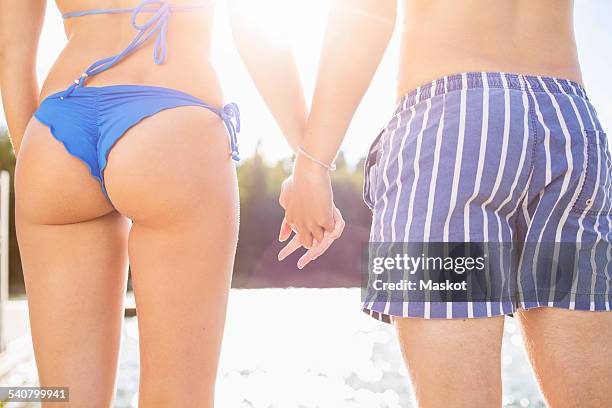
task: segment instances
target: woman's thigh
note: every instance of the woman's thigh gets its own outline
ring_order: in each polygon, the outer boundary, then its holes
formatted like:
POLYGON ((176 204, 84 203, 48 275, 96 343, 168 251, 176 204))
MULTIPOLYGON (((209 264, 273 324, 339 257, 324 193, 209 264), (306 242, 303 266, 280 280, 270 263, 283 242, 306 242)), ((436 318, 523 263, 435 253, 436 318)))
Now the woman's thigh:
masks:
POLYGON ((32 120, 26 132, 18 158, 15 176, 15 209, 17 234, 28 298, 30 321, 38 371, 42 386, 69 386, 71 406, 109 407, 113 399, 127 271, 127 240, 129 229, 129 221, 114 211, 102 194, 97 180, 92 177, 85 165, 67 152, 62 144, 53 138, 46 126, 32 120))
POLYGON ((394 322, 397 330, 399 343, 405 360, 419 408, 449 407, 457 408, 470 407, 490 407, 501 406, 501 345, 503 333, 504 316, 466 319, 442 319, 396 318, 394 322))
POLYGON ((129 130, 111 152, 105 176, 107 189, 116 208, 134 221, 129 240, 129 254, 138 315, 141 361, 140 405, 145 406, 212 406, 214 385, 225 317, 225 311, 237 238, 238 198, 235 168, 230 157, 226 132, 219 117, 199 107, 184 107, 161 112, 129 130))
POLYGON ((536 308, 521 311, 517 314, 530 360, 546 401, 552 407, 578 407, 582 408, 612 406, 612 346, 612 312, 600 312, 580 311, 552 308, 536 308))

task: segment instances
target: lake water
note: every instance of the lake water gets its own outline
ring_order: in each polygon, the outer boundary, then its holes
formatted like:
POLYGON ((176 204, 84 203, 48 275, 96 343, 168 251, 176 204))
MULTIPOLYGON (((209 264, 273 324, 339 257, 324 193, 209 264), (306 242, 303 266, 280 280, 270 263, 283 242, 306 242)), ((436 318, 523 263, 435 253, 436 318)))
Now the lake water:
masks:
MULTIPOLYGON (((376 321, 360 311, 360 289, 252 289, 231 291, 227 322, 217 387, 217 408, 400 408, 414 407, 406 373, 392 327, 376 321)), ((502 352, 503 380, 503 407, 545 407, 528 364, 518 327, 511 318, 506 318, 502 352)), ((124 324, 117 393, 116 408, 136 408, 138 383, 138 335, 136 318, 127 318, 124 324)), ((33 359, 16 368, 0 385, 37 385, 33 359)), ((25 407, 37 407, 32 403, 25 407)))
MULTIPOLYGON (((217 389, 217 406, 221 408, 386 408, 413 407, 406 373, 392 327, 378 322, 361 312, 359 308, 360 289, 258 289, 254 290, 232 290, 230 300, 217 389)), ((506 321, 502 354, 503 376, 503 407, 545 407, 528 364, 518 327, 509 317, 506 321)), ((137 321, 129 317, 125 324, 119 375, 119 387, 116 407, 126 408, 135 406, 138 376, 137 321)))

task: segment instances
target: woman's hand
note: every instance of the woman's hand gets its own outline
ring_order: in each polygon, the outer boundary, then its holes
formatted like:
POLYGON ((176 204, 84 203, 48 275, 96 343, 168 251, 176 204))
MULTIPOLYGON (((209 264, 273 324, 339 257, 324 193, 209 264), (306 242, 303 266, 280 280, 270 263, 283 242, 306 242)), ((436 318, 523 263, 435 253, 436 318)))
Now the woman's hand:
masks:
MULTIPOLYGON (((306 251, 306 252, 298 261, 297 265, 299 269, 303 268, 310 262, 315 260, 327 250, 336 239, 340 237, 345 227, 345 223, 339 210, 334 206, 334 220, 335 224, 332 233, 325 232, 323 240, 320 242, 314 241, 312 247, 306 251)), ((291 241, 279 252, 278 257, 279 261, 281 261, 302 246, 301 245, 296 234, 291 241)), ((284 218, 279 235, 279 241, 286 241, 292 233, 292 230, 284 218)))
POLYGON ((39 90, 36 72, 36 58, 38 50, 38 43, 43 23, 46 5, 44 0, 29 0, 27 1, 0 1, 0 92, 3 102, 4 112, 8 126, 10 138, 15 152, 15 156, 18 156, 20 145, 27 126, 38 106, 39 90))
POLYGON ((331 233, 334 228, 334 215, 333 196, 329 171, 320 165, 307 159, 301 155, 297 155, 293 176, 288 178, 282 185, 279 201, 281 205, 285 210, 285 221, 297 234, 300 244, 306 248, 311 248, 314 240, 322 243, 325 231, 331 233))

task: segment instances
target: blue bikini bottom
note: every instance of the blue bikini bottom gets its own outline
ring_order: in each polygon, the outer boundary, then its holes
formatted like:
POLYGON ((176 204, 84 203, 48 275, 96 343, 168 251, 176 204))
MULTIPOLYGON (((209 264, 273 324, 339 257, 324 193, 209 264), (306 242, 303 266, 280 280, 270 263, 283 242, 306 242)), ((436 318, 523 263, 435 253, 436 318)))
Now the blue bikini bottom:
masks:
POLYGON ((195 97, 183 92, 163 87, 134 85, 114 85, 99 87, 77 87, 71 92, 70 97, 64 97, 64 92, 55 93, 45 98, 33 116, 39 121, 50 128, 52 135, 64 145, 68 152, 85 163, 93 176, 99 180, 104 195, 108 198, 104 182, 104 172, 110 151, 117 141, 133 126, 142 120, 165 109, 186 106, 200 106, 218 114, 223 121, 228 131, 232 159, 238 160, 237 134, 240 130, 240 117, 237 105, 231 103, 220 109, 207 104, 195 97))

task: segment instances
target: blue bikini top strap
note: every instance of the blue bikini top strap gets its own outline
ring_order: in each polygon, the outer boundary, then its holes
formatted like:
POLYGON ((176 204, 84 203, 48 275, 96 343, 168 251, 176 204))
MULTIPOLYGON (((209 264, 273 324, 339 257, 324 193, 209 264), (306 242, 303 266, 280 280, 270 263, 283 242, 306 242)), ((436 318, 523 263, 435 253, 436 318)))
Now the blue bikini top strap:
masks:
POLYGON ((181 7, 172 6, 163 0, 143 0, 133 9, 124 8, 106 9, 97 9, 63 14, 64 19, 97 14, 108 14, 132 12, 131 23, 138 32, 129 45, 117 55, 105 58, 95 62, 83 72, 63 94, 61 98, 68 97, 77 86, 83 86, 87 78, 93 76, 109 69, 140 47, 152 37, 156 35, 154 50, 154 60, 157 65, 161 64, 165 61, 167 44, 166 36, 168 19, 172 12, 185 12, 202 11, 211 7, 215 3, 181 7), (137 22, 140 13, 154 13, 147 20, 142 23, 137 22))
MULTIPOLYGON (((153 36, 156 35, 154 51, 154 59, 156 64, 161 64, 165 61, 166 51, 166 41, 167 23, 169 15, 174 12, 187 12, 202 11, 214 5, 214 3, 181 7, 171 6, 162 0, 143 0, 134 8, 95 9, 62 14, 64 19, 100 14, 132 13, 131 22, 132 26, 139 31, 127 47, 117 55, 105 58, 95 62, 65 91, 60 96, 61 100, 70 95, 76 87, 83 86, 86 79, 112 67, 141 46, 153 36), (154 13, 151 17, 141 24, 136 21, 140 13, 154 13)), ((232 159, 239 162, 237 133, 240 133, 240 112, 236 103, 230 103, 220 109, 207 105, 202 105, 213 111, 221 117, 228 132, 232 159)))
MULTIPOLYGON (((109 14, 130 13, 134 12, 140 5, 134 8, 120 8, 100 9, 86 10, 66 13, 62 14, 62 19, 67 19, 91 15, 109 14)), ((170 6, 170 12, 192 12, 201 11, 214 5, 213 3, 208 3, 204 5, 185 6, 181 7, 175 6, 170 6)), ((144 7, 139 10, 139 12, 155 12, 159 9, 150 7, 144 8, 144 7)), ((154 3, 162 3, 156 1, 154 3)))

